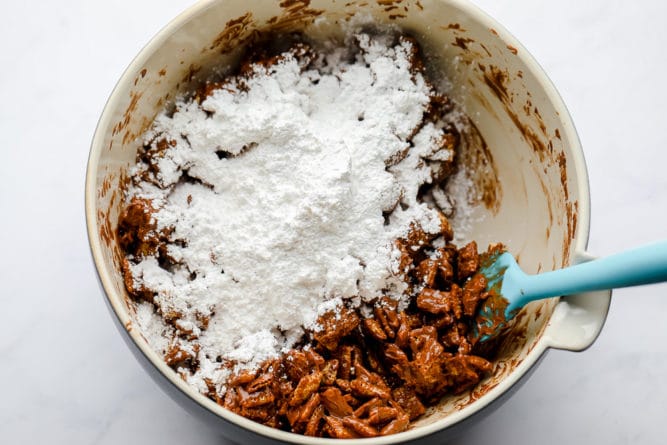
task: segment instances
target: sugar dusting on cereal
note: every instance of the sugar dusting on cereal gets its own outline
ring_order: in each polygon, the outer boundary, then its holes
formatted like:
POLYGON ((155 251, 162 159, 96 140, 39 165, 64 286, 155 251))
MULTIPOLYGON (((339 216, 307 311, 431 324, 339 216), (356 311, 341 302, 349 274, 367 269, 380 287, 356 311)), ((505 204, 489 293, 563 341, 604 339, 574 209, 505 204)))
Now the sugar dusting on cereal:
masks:
POLYGON ((126 198, 148 199, 154 209, 155 230, 169 239, 166 251, 128 259, 133 288, 150 290, 153 303, 140 303, 137 322, 153 347, 164 352, 174 345, 197 359, 197 371, 181 368, 182 376, 204 391, 208 382, 223 383, 231 371, 220 364, 231 361, 238 367, 251 368, 292 348, 302 339, 305 329, 315 329, 318 315, 344 305, 356 307, 384 295, 401 300, 406 284, 401 278, 394 241, 406 235, 412 223, 428 233, 440 232, 438 213, 417 198, 421 186, 433 180, 435 164, 451 161, 454 152, 442 148, 443 122, 423 120, 434 90, 411 64, 412 43, 406 39, 357 33, 357 53, 343 46, 319 55, 305 49, 285 53, 272 66, 252 65, 244 75, 227 78, 203 100, 181 100, 173 112, 159 115, 145 140, 156 153, 153 165, 139 162, 126 198))

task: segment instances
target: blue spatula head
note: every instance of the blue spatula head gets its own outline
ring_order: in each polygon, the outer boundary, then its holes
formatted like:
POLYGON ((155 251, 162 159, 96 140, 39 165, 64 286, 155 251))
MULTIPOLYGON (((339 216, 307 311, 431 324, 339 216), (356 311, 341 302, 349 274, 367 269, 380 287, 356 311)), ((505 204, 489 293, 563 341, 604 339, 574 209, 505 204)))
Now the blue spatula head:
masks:
POLYGON ((478 342, 483 342, 495 337, 505 329, 518 311, 517 302, 517 294, 521 291, 506 285, 505 276, 522 273, 512 255, 506 252, 498 251, 483 259, 480 272, 488 280, 486 289, 489 295, 482 303, 475 319, 473 334, 478 342))
POLYGON ((499 333, 522 307, 532 301, 565 295, 661 282, 667 280, 667 241, 662 241, 603 258, 535 275, 529 275, 523 272, 510 254, 502 252, 502 247, 495 249, 482 260, 481 272, 488 280, 487 291, 492 295, 483 302, 476 319, 475 331, 477 341, 486 341, 499 333))

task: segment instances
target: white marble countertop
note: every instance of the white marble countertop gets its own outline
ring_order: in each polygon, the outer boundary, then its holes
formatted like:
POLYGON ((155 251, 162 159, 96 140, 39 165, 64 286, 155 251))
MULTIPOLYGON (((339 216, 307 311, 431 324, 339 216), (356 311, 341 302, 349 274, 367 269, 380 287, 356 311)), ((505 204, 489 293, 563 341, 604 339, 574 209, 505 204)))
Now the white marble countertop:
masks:
MULTIPOLYGON (((83 183, 89 144, 97 119, 112 88, 129 61, 159 28, 192 2, 187 0, 93 2, 85 0, 63 2, 9 2, 4 5, 0 39, 0 244, 4 253, 0 258, 2 317, 0 328, 0 443, 137 444, 221 444, 227 442, 186 414, 150 381, 119 337, 104 304, 87 246, 83 207, 83 183)), ((667 66, 667 29, 664 25, 667 3, 661 1, 575 0, 476 0, 479 5, 506 26, 541 63, 564 98, 578 128, 589 167, 592 198, 591 252, 599 256, 667 237, 667 178, 662 163, 667 161, 667 90, 664 79, 667 66)), ((499 443, 528 444, 663 444, 667 397, 666 284, 616 291, 607 322, 597 342, 584 353, 551 351, 526 385, 504 406, 458 439, 456 444, 499 443)))

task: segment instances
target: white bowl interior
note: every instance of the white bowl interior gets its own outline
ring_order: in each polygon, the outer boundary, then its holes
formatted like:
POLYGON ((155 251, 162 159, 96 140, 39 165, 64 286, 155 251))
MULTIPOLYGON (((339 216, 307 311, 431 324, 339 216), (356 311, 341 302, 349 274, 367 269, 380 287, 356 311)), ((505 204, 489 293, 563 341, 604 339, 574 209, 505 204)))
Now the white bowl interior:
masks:
MULTIPOLYGON (((276 2, 228 0, 202 2, 170 23, 137 57, 118 84, 99 123, 91 153, 87 191, 87 209, 93 254, 108 299, 140 348, 178 386, 213 411, 259 431, 264 428, 233 416, 190 388, 148 346, 139 332, 132 330, 133 306, 125 291, 119 265, 120 255, 115 236, 117 218, 122 204, 122 184, 140 146, 139 137, 166 104, 187 87, 194 76, 203 76, 212 65, 232 65, 238 55, 238 48, 263 29, 302 30, 315 37, 338 35, 362 14, 378 23, 396 24, 416 37, 422 44, 433 79, 441 78, 449 94, 463 107, 477 130, 464 134, 465 147, 459 161, 466 166, 480 194, 474 199, 473 222, 466 234, 481 247, 498 241, 505 243, 527 272, 547 271, 569 264, 586 243, 588 223, 588 193, 581 149, 569 117, 550 83, 528 54, 515 40, 472 6, 456 1, 427 0, 366 2, 292 1, 276 2)), ((555 307, 555 299, 529 305, 520 317, 514 332, 501 346, 494 375, 478 386, 473 392, 445 400, 420 420, 408 434, 417 435, 450 425, 480 408, 501 393, 541 355, 540 339, 555 307)))

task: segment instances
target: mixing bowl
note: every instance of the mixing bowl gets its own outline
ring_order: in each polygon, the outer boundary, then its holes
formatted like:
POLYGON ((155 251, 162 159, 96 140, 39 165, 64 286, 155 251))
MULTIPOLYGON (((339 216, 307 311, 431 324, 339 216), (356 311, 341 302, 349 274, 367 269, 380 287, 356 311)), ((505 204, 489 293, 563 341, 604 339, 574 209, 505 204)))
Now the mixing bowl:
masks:
MULTIPOLYGON (((130 349, 158 384, 186 409, 237 442, 327 443, 338 440, 306 437, 272 429, 230 413, 189 386, 150 347, 135 325, 135 309, 124 288, 120 267, 121 253, 117 244, 116 223, 123 201, 122 187, 141 143, 140 137, 158 113, 196 78, 202 78, 214 66, 232 66, 237 59, 241 47, 256 38, 260 30, 301 31, 317 39, 341 35, 352 23, 366 21, 397 26, 418 39, 427 58, 430 74, 466 112, 471 122, 464 135, 459 163, 468 171, 475 188, 466 236, 482 246, 492 242, 503 241, 527 272, 546 271, 589 259, 586 249, 589 226, 589 189, 582 150, 569 114, 551 82, 526 50, 502 27, 471 4, 458 0, 363 0, 359 1, 285 0, 279 3, 262 0, 205 0, 188 9, 160 31, 136 57, 117 84, 101 116, 91 147, 85 189, 86 215, 90 247, 108 307, 130 349)), ((376 444, 410 441, 437 442, 479 419, 516 390, 550 348, 584 350, 595 340, 604 323, 610 300, 609 291, 593 296, 574 296, 529 304, 517 318, 516 326, 499 347, 493 374, 470 392, 444 399, 404 433, 373 439, 376 444)), ((368 441, 354 438, 349 444, 368 441)))

